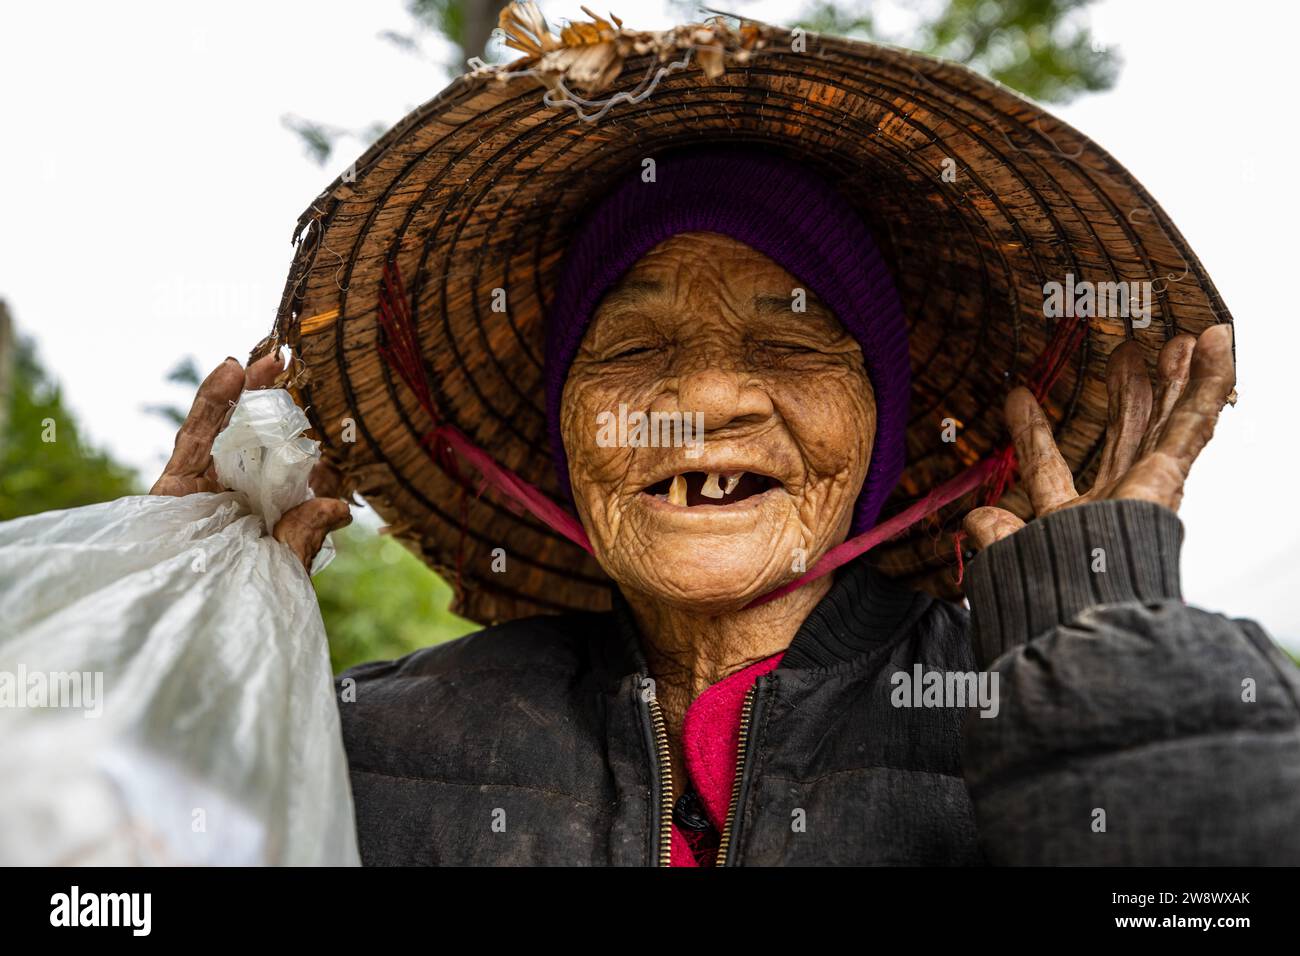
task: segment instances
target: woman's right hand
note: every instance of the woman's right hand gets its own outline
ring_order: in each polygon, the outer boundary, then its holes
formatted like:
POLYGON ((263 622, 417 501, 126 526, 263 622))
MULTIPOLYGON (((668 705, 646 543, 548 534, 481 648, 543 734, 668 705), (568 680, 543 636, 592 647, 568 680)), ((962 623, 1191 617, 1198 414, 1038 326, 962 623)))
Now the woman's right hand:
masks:
MULTIPOLYGON (((272 353, 253 363, 245 370, 235 358, 229 358, 208 375, 199 387, 191 409, 177 434, 173 454, 149 494, 165 496, 182 496, 199 492, 218 492, 226 490, 217 478, 211 452, 214 439, 225 426, 242 390, 271 387, 282 368, 276 354, 272 353)), ((337 497, 340 481, 338 471, 321 461, 312 471, 309 484, 316 496, 285 512, 273 530, 273 536, 291 549, 305 568, 309 569, 327 534, 351 523, 351 515, 347 502, 337 497)))

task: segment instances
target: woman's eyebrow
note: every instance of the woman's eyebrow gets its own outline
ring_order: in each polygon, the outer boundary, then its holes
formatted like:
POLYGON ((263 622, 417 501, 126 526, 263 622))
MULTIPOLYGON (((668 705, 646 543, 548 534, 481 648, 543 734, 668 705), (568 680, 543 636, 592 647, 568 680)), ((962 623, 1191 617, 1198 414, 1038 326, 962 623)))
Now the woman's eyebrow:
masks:
POLYGON ((648 300, 662 294, 665 290, 664 283, 654 280, 630 279, 621 283, 607 294, 601 302, 601 307, 618 306, 634 306, 643 304, 648 300))

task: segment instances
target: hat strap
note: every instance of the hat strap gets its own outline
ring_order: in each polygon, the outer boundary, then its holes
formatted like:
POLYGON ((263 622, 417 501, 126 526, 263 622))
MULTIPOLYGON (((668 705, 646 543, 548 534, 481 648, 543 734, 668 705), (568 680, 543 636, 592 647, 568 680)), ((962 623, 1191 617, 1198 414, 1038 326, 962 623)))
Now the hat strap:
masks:
POLYGON ((591 545, 581 523, 536 487, 500 465, 453 424, 442 421, 432 395, 405 289, 395 260, 385 261, 379 299, 379 321, 385 335, 379 346, 380 355, 397 372, 435 426, 422 436, 421 443, 431 457, 465 492, 471 485, 458 466, 458 459, 473 467, 481 475, 475 495, 481 495, 486 486, 491 486, 507 499, 535 516, 547 526, 590 553, 591 545))
POLYGON ((885 541, 898 535, 989 481, 1001 464, 997 458, 991 456, 971 466, 933 490, 923 498, 893 517, 829 550, 814 566, 798 578, 751 601, 746 607, 757 607, 783 596, 813 581, 830 573, 885 541))

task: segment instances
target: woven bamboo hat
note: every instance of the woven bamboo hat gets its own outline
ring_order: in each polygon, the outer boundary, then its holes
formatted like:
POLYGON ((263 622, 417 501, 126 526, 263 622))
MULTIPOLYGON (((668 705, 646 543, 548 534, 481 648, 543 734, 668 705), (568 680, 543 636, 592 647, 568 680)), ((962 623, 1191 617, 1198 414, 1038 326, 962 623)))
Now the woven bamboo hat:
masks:
MULTIPOLYGON (((1063 454, 1084 484, 1098 459, 1106 418, 1105 366, 1108 354, 1127 337, 1138 340, 1152 357, 1169 337, 1232 319, 1186 241, 1141 185, 1099 146, 1030 102, 961 66, 893 48, 722 18, 658 33, 637 32, 595 17, 552 35, 532 4, 514 4, 501 14, 509 43, 525 56, 501 67, 479 66, 403 119, 318 196, 296 224, 294 258, 273 331, 253 355, 289 344, 298 360, 290 382, 348 489, 362 495, 429 564, 457 583, 459 613, 485 623, 537 613, 609 607, 611 584, 589 554, 473 477, 427 440, 435 425, 451 425, 498 463, 561 503, 548 445, 543 388, 543 327, 568 234, 592 202, 659 152, 690 144, 723 143, 773 151, 811 167, 854 203, 891 265, 909 322, 913 387, 905 472, 885 516, 1006 449, 1001 404, 1010 385, 1028 382, 1041 393, 1063 454), (1110 308, 1076 316, 1073 323, 1045 318, 1045 287, 1054 282, 1071 290, 1122 282, 1149 293, 1147 312, 1110 308), (404 312, 413 334, 405 368, 391 320, 393 308, 404 312)), ((951 532, 979 498, 976 490, 872 552, 887 572, 946 596, 956 595, 951 532)), ((1002 503, 1026 515, 1025 501, 1013 487, 1002 503)))

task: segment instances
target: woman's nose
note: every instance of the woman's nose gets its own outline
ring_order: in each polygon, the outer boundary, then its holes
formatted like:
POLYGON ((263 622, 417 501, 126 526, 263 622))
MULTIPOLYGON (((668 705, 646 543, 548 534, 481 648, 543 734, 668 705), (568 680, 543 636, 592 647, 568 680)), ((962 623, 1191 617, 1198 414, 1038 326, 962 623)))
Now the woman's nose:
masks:
POLYGON ((773 412, 772 402, 766 391, 754 383, 747 373, 717 368, 707 368, 693 371, 679 377, 677 392, 678 410, 687 413, 703 413, 706 433, 731 425, 756 424, 767 419, 773 412))

